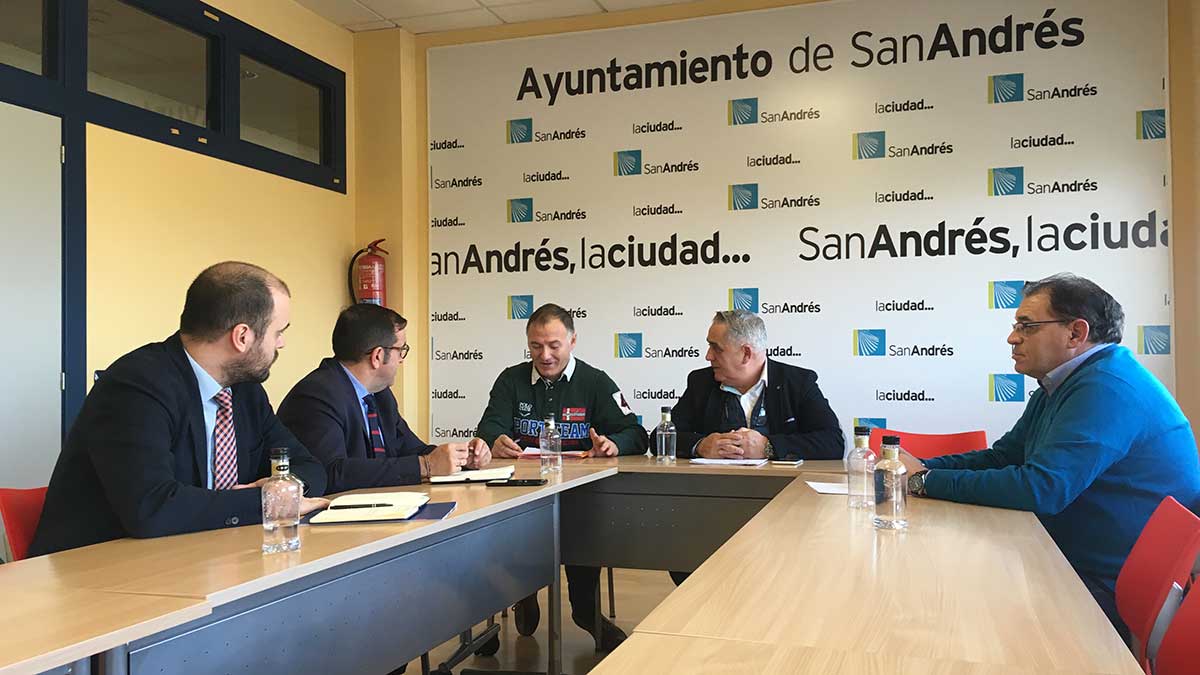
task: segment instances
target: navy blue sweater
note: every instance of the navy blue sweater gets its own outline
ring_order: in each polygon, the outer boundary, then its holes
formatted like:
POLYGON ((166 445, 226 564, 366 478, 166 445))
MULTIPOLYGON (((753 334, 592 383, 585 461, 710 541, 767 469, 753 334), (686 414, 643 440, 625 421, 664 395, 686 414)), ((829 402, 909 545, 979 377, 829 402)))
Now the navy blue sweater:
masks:
POLYGON ((1034 512, 1077 572, 1095 579, 1113 590, 1120 568, 1150 515, 1168 494, 1194 510, 1200 505, 1200 458, 1190 425, 1168 390, 1122 346, 1111 346, 1092 355, 1049 396, 1043 389, 1036 390, 1018 423, 989 449, 927 460, 926 491, 930 497, 1034 512))

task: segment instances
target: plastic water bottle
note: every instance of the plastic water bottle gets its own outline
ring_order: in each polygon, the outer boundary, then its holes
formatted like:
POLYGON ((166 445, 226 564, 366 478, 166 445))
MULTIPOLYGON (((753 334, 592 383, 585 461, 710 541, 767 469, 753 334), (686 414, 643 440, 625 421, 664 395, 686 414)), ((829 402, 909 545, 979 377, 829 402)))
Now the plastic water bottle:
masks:
POLYGON ((262 553, 274 553, 299 550, 300 546, 298 531, 300 505, 303 491, 303 484, 297 477, 290 474, 290 466, 287 448, 273 448, 271 452, 272 475, 262 486, 262 523, 264 527, 262 553))
POLYGON ((875 466, 875 514, 873 521, 876 529, 905 529, 908 524, 906 512, 907 488, 907 469, 899 459, 899 436, 884 436, 882 447, 883 458, 875 466))
POLYGON ((549 415, 545 419, 539 438, 540 462, 540 473, 543 475, 562 472, 562 466, 561 436, 557 428, 554 415, 549 415))
POLYGON ((677 437, 676 428, 671 419, 672 408, 664 405, 661 409, 661 421, 656 431, 656 461, 661 464, 674 464, 676 460, 677 437))
POLYGON ((865 509, 873 508, 875 501, 875 474, 876 459, 874 454, 869 447, 870 428, 863 426, 855 426, 854 431, 854 446, 847 455, 848 504, 849 508, 865 509))

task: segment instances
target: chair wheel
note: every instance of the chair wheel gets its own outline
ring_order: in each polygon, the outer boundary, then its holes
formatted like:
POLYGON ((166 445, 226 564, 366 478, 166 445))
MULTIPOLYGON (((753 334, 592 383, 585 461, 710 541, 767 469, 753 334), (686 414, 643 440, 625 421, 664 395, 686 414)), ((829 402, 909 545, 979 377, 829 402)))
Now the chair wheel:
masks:
POLYGON ((477 656, 482 656, 489 657, 495 655, 499 650, 500 646, 499 635, 493 637, 482 645, 473 653, 477 656))

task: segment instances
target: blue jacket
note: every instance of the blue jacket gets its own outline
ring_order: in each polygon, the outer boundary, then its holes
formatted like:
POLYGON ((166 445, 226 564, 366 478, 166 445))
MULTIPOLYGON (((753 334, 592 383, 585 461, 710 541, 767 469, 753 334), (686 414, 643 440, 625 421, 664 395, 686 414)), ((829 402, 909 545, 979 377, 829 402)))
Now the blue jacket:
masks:
POLYGON ((927 460, 926 492, 934 498, 1031 511, 1038 517, 1076 571, 1113 589, 1118 573, 1141 530, 1162 499, 1169 495, 1193 509, 1200 505, 1200 460, 1190 424, 1169 392, 1124 347, 1114 346, 1099 351, 1078 367, 1051 395, 1038 388, 1017 424, 989 449, 927 460))
POLYGON ((325 358, 319 366, 296 384, 280 404, 278 412, 279 419, 325 466, 328 476, 327 493, 336 493, 354 489, 414 484, 422 482, 418 456, 430 453, 435 447, 417 438, 399 413, 396 399, 388 387, 374 394, 386 450, 385 457, 375 458, 364 426, 361 403, 345 371, 335 358, 325 358))

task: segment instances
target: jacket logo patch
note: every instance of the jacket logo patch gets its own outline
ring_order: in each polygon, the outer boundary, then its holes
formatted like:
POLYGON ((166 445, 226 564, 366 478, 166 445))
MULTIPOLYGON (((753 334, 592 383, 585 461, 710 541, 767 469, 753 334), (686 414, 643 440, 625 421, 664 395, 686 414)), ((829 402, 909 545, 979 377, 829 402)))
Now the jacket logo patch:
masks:
POLYGON ((584 421, 586 418, 587 409, 582 407, 573 408, 569 407, 562 409, 562 421, 567 422, 584 421))
POLYGON ((533 409, 533 404, 528 402, 518 402, 518 410, 522 416, 527 416, 532 413, 533 409))

